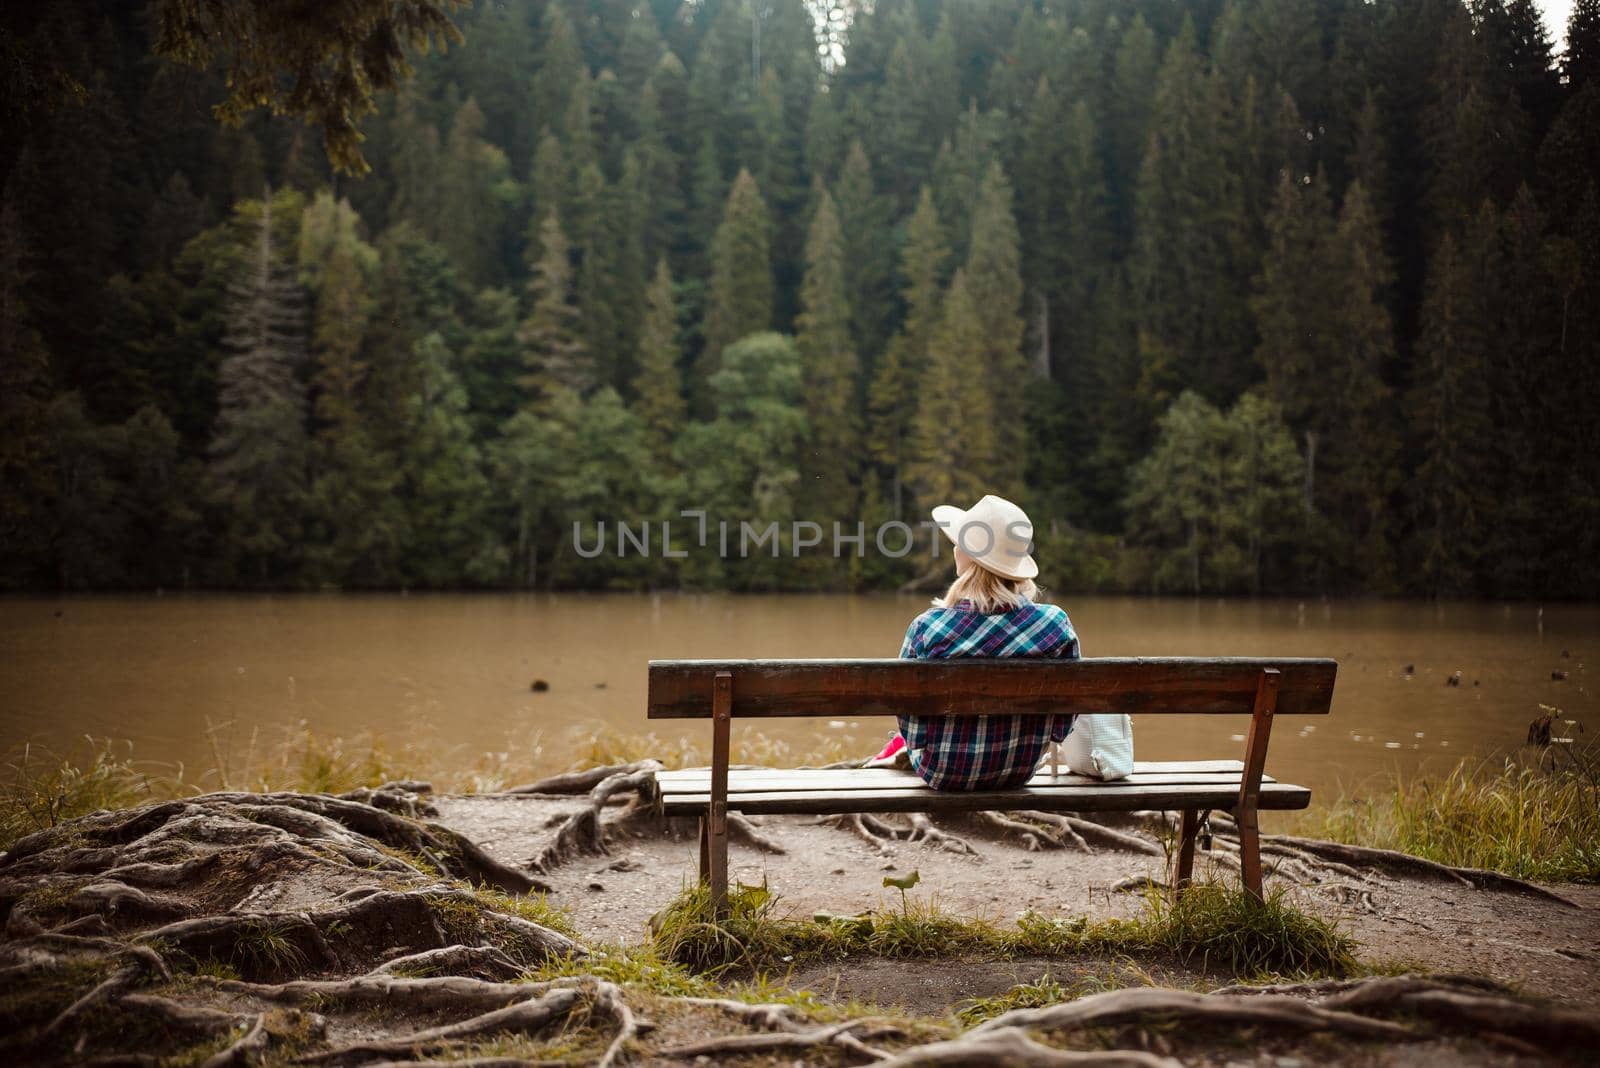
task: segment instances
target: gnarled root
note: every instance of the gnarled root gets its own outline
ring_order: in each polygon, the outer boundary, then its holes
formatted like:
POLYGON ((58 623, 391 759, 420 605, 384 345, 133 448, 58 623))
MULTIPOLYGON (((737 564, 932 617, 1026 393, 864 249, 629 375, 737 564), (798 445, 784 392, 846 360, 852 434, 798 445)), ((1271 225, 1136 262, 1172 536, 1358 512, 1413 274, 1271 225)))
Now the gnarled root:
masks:
POLYGON ((1414 1039, 1422 1036, 1401 1025, 1315 1005, 1284 995, 1263 995, 1252 998, 1224 997, 1158 988, 1128 988, 1043 1007, 1012 1010, 976 1027, 972 1034, 1017 1027, 1051 1030, 1073 1030, 1155 1019, 1180 1019, 1184 1021, 1253 1026, 1274 1026, 1306 1031, 1328 1031, 1358 1038, 1387 1039, 1414 1039))
POLYGON ((1039 825, 1022 821, 1000 812, 980 811, 970 815, 980 825, 996 830, 1003 834, 1016 834, 1028 851, 1065 848, 1064 839, 1050 833, 1039 825))
POLYGON ((568 989, 552 989, 540 997, 528 998, 459 1022, 427 1029, 394 1039, 356 1043, 303 1056, 296 1063, 317 1063, 340 1062, 357 1058, 441 1048, 463 1040, 485 1035, 508 1033, 533 1035, 569 1014, 579 999, 579 991, 568 989))
MULTIPOLYGON (((1340 873, 1362 878, 1372 869, 1454 883, 1479 889, 1492 889, 1532 895, 1573 908, 1583 907, 1571 899, 1533 883, 1489 870, 1446 865, 1397 851, 1282 835, 1262 835, 1261 844, 1264 853, 1274 850, 1285 851, 1335 867, 1340 873)), ((1226 815, 1213 814, 1210 819, 1219 829, 1236 834, 1236 824, 1226 815)))
POLYGON ((442 974, 496 981, 513 979, 526 971, 525 967, 494 946, 484 945, 472 946, 458 944, 401 956, 390 960, 372 970, 371 975, 413 976, 422 977, 442 974))
POLYGON ((647 769, 658 771, 662 767, 656 760, 644 760, 625 765, 602 766, 579 771, 560 774, 502 791, 507 794, 556 796, 588 793, 605 780, 617 774, 630 775, 647 769))
POLYGON ((853 833, 882 855, 890 853, 889 844, 895 841, 898 836, 896 829, 874 815, 863 813, 844 813, 817 818, 817 823, 853 833))
POLYGON ((786 849, 774 840, 762 834, 753 820, 741 813, 729 812, 726 817, 730 837, 763 852, 776 855, 786 855, 786 849))
POLYGON ((658 795, 655 776, 662 766, 657 760, 647 760, 613 770, 590 788, 584 808, 571 816, 561 825, 554 842, 529 863, 531 870, 546 874, 578 855, 609 855, 601 819, 602 811, 613 796, 631 791, 635 795, 628 807, 617 818, 619 822, 635 818, 639 812, 653 810, 658 795))
POLYGON ((1030 810, 1015 813, 1015 815, 1031 821, 1043 823, 1056 829, 1058 836, 1084 853, 1092 853, 1093 850, 1086 839, 1075 829, 1071 818, 1059 814, 1030 810))
POLYGON ((913 1047, 878 1063, 878 1068, 988 1068, 995 1065, 1005 1065, 1009 1068, 1182 1068, 1179 1061, 1142 1051, 1070 1051, 1054 1049, 1035 1041, 1019 1030, 1007 1028, 979 1034, 972 1033, 954 1040, 913 1047))
POLYGON ((835 1045, 863 1053, 875 1060, 885 1060, 886 1054, 867 1045, 853 1033, 870 1027, 869 1036, 875 1038, 899 1033, 899 1029, 879 1019, 863 1018, 820 1027, 743 1035, 724 1036, 660 1050, 658 1056, 683 1059, 704 1056, 760 1054, 835 1045))
POLYGON ((908 817, 912 828, 906 836, 907 841, 935 846, 952 852, 975 856, 980 854, 965 839, 937 827, 927 813, 909 813, 908 817))
POLYGON ((1088 843, 1121 850, 1164 857, 1164 851, 1159 843, 1147 838, 1112 828, 1100 823, 1069 814, 1063 814, 1059 817, 1088 843))

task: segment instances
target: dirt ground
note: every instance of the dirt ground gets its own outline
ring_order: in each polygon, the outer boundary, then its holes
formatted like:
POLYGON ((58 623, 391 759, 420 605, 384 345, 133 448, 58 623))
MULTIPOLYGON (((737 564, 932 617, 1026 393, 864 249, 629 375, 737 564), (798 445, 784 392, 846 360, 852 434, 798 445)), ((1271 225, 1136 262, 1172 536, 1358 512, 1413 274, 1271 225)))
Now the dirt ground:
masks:
MULTIPOLYGON (((899 903, 898 891, 883 887, 883 877, 918 871, 922 881, 911 894, 960 915, 1008 922, 1029 909, 1052 916, 1127 917, 1140 909, 1140 895, 1110 889, 1128 876, 1163 877, 1163 858, 1098 845, 1088 855, 1074 848, 1030 851, 1016 837, 968 822, 940 822, 977 850, 971 855, 913 842, 875 846, 851 831, 797 816, 765 818, 759 831, 784 849, 782 854, 765 853, 736 840, 730 846, 730 878, 750 885, 764 882, 779 897, 779 912, 846 914, 899 903)), ((1511 982, 1527 993, 1575 1006, 1600 1006, 1600 886, 1550 886, 1579 907, 1534 896, 1372 873, 1352 895, 1348 882, 1293 889, 1295 903, 1305 911, 1336 921, 1358 942, 1364 961, 1429 971, 1479 974, 1511 982)), ((585 940, 628 944, 645 939, 648 919, 695 878, 696 848, 692 827, 685 823, 668 836, 616 836, 609 855, 581 858, 549 875, 554 901, 569 909, 585 940)), ((787 982, 831 1000, 857 999, 925 1014, 943 1013, 966 999, 993 995, 1049 972, 1058 981, 1106 975, 1118 961, 1084 961, 1073 976, 1061 961, 934 961, 861 962, 813 967, 789 975, 787 982)), ((505 796, 437 797, 438 821, 470 837, 497 859, 523 864, 546 845, 553 825, 581 806, 577 800, 505 796)), ((1202 977, 1180 968, 1154 969, 1141 962, 1157 981, 1186 984, 1202 977)), ((1219 867, 1217 879, 1237 877, 1219 867)))

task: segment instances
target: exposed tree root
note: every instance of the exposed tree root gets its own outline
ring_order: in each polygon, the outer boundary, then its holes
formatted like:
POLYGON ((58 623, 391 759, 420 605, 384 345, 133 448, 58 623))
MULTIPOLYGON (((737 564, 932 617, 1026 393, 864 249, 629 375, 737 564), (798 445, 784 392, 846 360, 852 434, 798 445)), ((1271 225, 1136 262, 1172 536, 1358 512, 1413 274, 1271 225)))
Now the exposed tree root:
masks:
POLYGON ((842 814, 819 817, 816 822, 821 825, 830 826, 853 833, 881 854, 889 853, 888 844, 898 839, 896 829, 871 814, 861 813, 846 813, 842 814))
POLYGON ((769 838, 762 834, 753 820, 741 813, 729 812, 727 816, 728 829, 731 839, 740 841, 762 852, 777 855, 786 855, 786 849, 774 839, 769 838))
POLYGON ((553 843, 528 864, 535 872, 548 873, 575 857, 582 855, 609 855, 600 814, 613 796, 631 791, 635 796, 618 820, 625 820, 639 811, 653 809, 658 795, 655 778, 662 765, 656 760, 647 760, 613 770, 589 789, 586 807, 569 817, 561 826, 553 843))
POLYGON ((401 956, 388 961, 373 970, 370 975, 414 976, 419 977, 443 974, 498 981, 515 978, 526 970, 526 966, 514 960, 498 948, 487 945, 472 946, 458 944, 401 956))
POLYGON ((1037 1042, 1016 1028, 1005 1028, 979 1034, 971 1033, 958 1039, 914 1047, 879 1062, 877 1068, 991 1068, 1001 1064, 1011 1068, 1183 1068, 1175 1059, 1140 1051, 1070 1051, 1054 1049, 1037 1042))
POLYGON ((1130 988, 1103 993, 1045 1007, 1012 1010, 978 1026, 972 1033, 978 1034, 1010 1027, 1024 1027, 1047 1030, 1072 1030, 1156 1019, 1179 1019, 1186 1022, 1257 1026, 1273 1026, 1305 1031, 1328 1031, 1356 1038, 1385 1039, 1416 1039, 1419 1033, 1401 1025, 1315 1005, 1290 997, 1272 994, 1249 998, 1215 996, 1158 988, 1130 988))
POLYGON ((400 1011, 445 1011, 481 1013, 506 1006, 552 988, 552 984, 501 983, 456 976, 408 978, 374 974, 341 980, 300 980, 277 984, 262 984, 220 979, 213 984, 223 992, 281 1004, 317 1006, 326 1009, 361 1009, 384 1006, 400 1011))
POLYGON ((296 1063, 318 1063, 341 1062, 360 1058, 440 1048, 462 1040, 488 1035, 505 1033, 535 1035, 554 1022, 567 1016, 579 1000, 579 992, 572 989, 554 989, 538 997, 525 999, 460 1022, 427 1029, 393 1039, 356 1043, 301 1056, 296 1063))
POLYGON ((609 982, 598 982, 590 1012, 608 1017, 617 1026, 617 1033, 598 1062, 595 1068, 611 1068, 618 1063, 628 1045, 640 1035, 653 1029, 653 1025, 638 1019, 628 1005, 619 987, 609 982))
POLYGON ((1042 823, 1055 828, 1058 834, 1065 842, 1069 842, 1082 852, 1092 854, 1093 850, 1087 841, 1076 829, 1071 818, 1055 813, 1029 810, 1015 813, 1014 815, 1033 821, 1042 823))
MULTIPOLYGON (((1212 995, 1228 995, 1245 996, 1263 994, 1273 994, 1322 997, 1372 987, 1380 981, 1387 984, 1394 980, 1420 981, 1422 988, 1452 988, 1497 993, 1509 993, 1510 987, 1486 977, 1463 974, 1441 973, 1441 974, 1386 977, 1380 980, 1369 977, 1354 979, 1335 979, 1267 985, 1247 984, 1235 984, 1212 991, 1212 995)), ((1408 982, 1406 989, 1419 989, 1408 982)), ((1345 1003, 1344 1008, 1353 1007, 1345 1003)))
POLYGON ((230 1068, 230 1066, 248 1064, 266 1050, 271 1037, 266 1025, 265 1013, 256 1016, 253 1022, 244 1035, 235 1042, 205 1061, 201 1068, 230 1068))
POLYGON ((358 802, 414 819, 438 814, 429 797, 432 793, 432 783, 418 781, 402 780, 389 782, 375 788, 362 788, 338 795, 341 800, 358 802))
POLYGON ((1122 850, 1158 856, 1166 855, 1159 843, 1143 837, 1122 831, 1071 814, 1064 814, 1060 816, 1069 828, 1081 836, 1085 842, 1122 850))
POLYGON ((908 813, 911 831, 905 836, 907 841, 931 845, 953 852, 969 855, 978 855, 978 851, 963 838, 946 831, 936 826, 929 815, 925 813, 908 813))
POLYGON ((1114 893, 1145 892, 1156 890, 1163 891, 1168 889, 1168 884, 1158 879, 1153 878, 1147 875, 1140 875, 1123 878, 1110 885, 1109 890, 1114 893))
POLYGON ((502 791, 506 794, 571 795, 587 793, 606 779, 617 774, 629 775, 650 768, 660 770, 660 762, 653 760, 645 760, 625 765, 602 766, 581 771, 564 773, 502 791))
POLYGON ((715 1009, 754 1026, 774 1030, 795 1030, 801 1026, 797 1010, 792 1006, 780 1003, 766 1003, 754 1004, 723 999, 692 997, 675 998, 675 1003, 715 1009))
POLYGON ((897 1027, 884 1027, 885 1021, 871 1018, 863 1018, 820 1027, 743 1035, 724 1036, 656 1051, 658 1056, 683 1059, 705 1056, 760 1054, 835 1045, 866 1053, 875 1060, 884 1060, 886 1054, 867 1046, 852 1033, 869 1027, 877 1028, 872 1037, 898 1033, 897 1027))
MULTIPOLYGON (((1532 895, 1570 907, 1581 908, 1579 904, 1560 894, 1533 883, 1486 869, 1450 866, 1398 851, 1282 835, 1261 836, 1262 852, 1276 851, 1287 852, 1320 862, 1352 877, 1365 878, 1365 873, 1373 869, 1454 883, 1479 889, 1491 889, 1532 895)), ((1236 834, 1236 824, 1226 815, 1213 813, 1211 819, 1216 828, 1236 834)))
POLYGON ((1065 839, 1051 834, 1041 826, 1015 819, 1005 813, 985 811, 971 813, 975 823, 998 831, 1002 834, 1016 834, 1028 851, 1065 848, 1065 839))

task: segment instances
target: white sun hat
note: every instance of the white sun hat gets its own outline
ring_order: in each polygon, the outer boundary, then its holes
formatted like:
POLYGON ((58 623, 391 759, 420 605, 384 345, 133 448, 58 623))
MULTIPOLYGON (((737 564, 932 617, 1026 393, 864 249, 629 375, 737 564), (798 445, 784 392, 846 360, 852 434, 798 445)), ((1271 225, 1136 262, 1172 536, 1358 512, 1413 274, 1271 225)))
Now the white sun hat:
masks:
POLYGON ((1033 527, 1025 512, 1017 505, 998 496, 986 495, 967 511, 949 504, 932 508, 932 517, 948 539, 987 570, 1011 579, 1032 579, 1038 574, 1037 564, 1030 555, 1033 527))

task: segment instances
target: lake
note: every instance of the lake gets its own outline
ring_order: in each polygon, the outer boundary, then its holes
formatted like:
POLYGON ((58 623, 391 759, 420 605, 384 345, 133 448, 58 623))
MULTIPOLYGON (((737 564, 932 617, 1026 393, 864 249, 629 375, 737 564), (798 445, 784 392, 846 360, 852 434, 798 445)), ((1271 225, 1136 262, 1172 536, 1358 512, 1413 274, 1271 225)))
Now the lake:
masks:
MULTIPOLYGON (((652 658, 892 656, 925 598, 899 596, 620 594, 196 595, 0 599, 0 740, 7 751, 30 740, 66 753, 85 735, 130 741, 136 758, 182 765, 189 780, 216 785, 215 769, 256 765, 301 727, 353 749, 370 737, 425 767, 483 771, 485 783, 563 768, 590 748, 589 738, 659 734, 660 752, 707 754, 709 729, 703 722, 650 725, 644 718, 647 660, 652 658)), ((1311 786, 1321 799, 1361 788, 1389 770, 1445 765, 1464 755, 1499 753, 1519 744, 1543 702, 1592 727, 1600 724, 1584 665, 1600 651, 1600 605, 1496 605, 1378 601, 1218 600, 1063 597, 1088 655, 1330 656, 1341 662, 1332 716, 1283 718, 1275 728, 1267 771, 1311 786)), ((733 757, 872 754, 893 721, 854 718, 843 708, 836 720, 769 721, 736 731, 733 757)), ((1244 717, 1151 717, 1135 720, 1136 751, 1143 760, 1242 755, 1244 717)))

